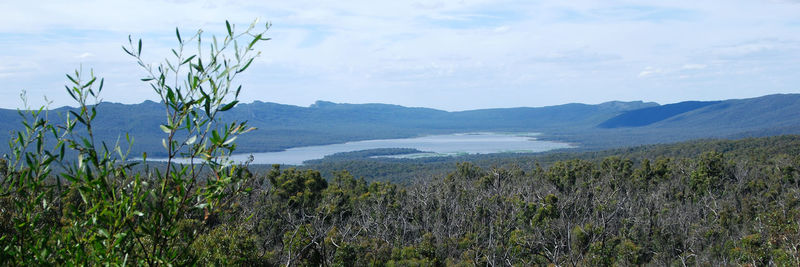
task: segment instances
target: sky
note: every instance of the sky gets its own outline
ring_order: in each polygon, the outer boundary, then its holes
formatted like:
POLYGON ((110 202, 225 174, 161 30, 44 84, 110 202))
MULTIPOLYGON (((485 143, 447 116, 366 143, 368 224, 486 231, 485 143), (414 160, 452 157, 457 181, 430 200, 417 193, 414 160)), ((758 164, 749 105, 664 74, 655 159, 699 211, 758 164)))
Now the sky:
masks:
POLYGON ((202 28, 206 37, 224 34, 227 19, 241 30, 256 19, 273 24, 266 34, 271 40, 257 46, 263 53, 238 80, 242 85, 241 102, 261 101, 306 106, 320 100, 342 103, 385 103, 456 111, 461 110, 528 106, 534 107, 574 103, 595 104, 615 100, 627 101, 644 100, 663 104, 691 100, 716 100, 754 97, 778 93, 800 93, 800 0, 719 0, 631 1, 608 0, 532 1, 437 0, 419 1, 266 1, 145 0, 137 1, 0 1, 0 78, 0 108, 22 108, 20 93, 25 89, 30 107, 48 103, 52 108, 73 104, 64 89, 67 74, 79 69, 105 79, 101 100, 130 104, 158 98, 149 86, 140 80, 146 72, 121 50, 129 38, 142 39, 144 59, 155 64, 163 60, 177 44, 174 33, 177 27, 185 36, 202 28))

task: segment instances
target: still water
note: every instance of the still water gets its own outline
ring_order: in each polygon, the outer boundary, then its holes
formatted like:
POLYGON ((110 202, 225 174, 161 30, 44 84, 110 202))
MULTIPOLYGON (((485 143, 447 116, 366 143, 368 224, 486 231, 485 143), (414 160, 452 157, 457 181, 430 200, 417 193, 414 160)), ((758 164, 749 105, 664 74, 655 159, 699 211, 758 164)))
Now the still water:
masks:
POLYGON ((278 164, 301 165, 303 161, 322 158, 327 155, 337 153, 382 148, 411 148, 427 152, 394 156, 391 157, 404 157, 409 158, 435 156, 446 156, 466 154, 482 154, 508 152, 526 153, 531 152, 541 152, 556 149, 573 147, 569 144, 557 142, 536 140, 536 133, 468 133, 464 134, 435 135, 412 138, 371 140, 359 141, 337 144, 291 148, 284 151, 276 152, 237 154, 231 157, 234 161, 239 162, 245 161, 251 154, 254 159, 253 164, 278 164))

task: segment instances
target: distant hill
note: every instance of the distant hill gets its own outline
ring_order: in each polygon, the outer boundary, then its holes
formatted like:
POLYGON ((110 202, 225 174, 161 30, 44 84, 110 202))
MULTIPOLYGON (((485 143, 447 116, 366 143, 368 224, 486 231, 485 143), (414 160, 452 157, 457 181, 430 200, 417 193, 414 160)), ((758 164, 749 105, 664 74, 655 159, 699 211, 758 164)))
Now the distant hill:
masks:
POLYGON ((599 128, 639 127, 651 125, 656 128, 686 128, 697 129, 704 128, 731 129, 735 131, 739 129, 747 129, 766 128, 775 129, 790 126, 797 126, 797 115, 800 115, 800 95, 794 94, 778 94, 755 98, 720 101, 689 101, 672 104, 637 109, 624 112, 599 124, 599 128))
POLYGON ((780 95, 772 95, 755 98, 723 101, 671 117, 654 125, 662 128, 691 127, 720 129, 730 132, 738 132, 743 129, 753 130, 758 129, 777 129, 785 127, 796 127, 800 118, 800 95, 794 94, 784 94, 780 95))
MULTIPOLYGON (((454 112, 425 108, 414 108, 384 104, 343 104, 321 101, 306 107, 256 101, 248 104, 240 104, 225 114, 223 120, 245 120, 259 129, 238 139, 238 152, 256 152, 277 151, 292 147, 338 143, 361 140, 411 137, 423 135, 481 131, 518 132, 543 132, 542 138, 576 143, 581 149, 594 149, 643 144, 672 142, 700 138, 723 138, 800 133, 800 95, 790 94, 747 99, 701 102, 694 101, 663 105, 650 102, 608 102, 596 105, 572 104, 533 108, 527 107, 473 110, 454 112)), ((154 156, 160 156, 162 133, 158 126, 164 119, 163 107, 160 103, 146 101, 139 104, 129 105, 114 103, 101 103, 98 107, 99 114, 96 120, 96 135, 107 143, 125 139, 125 132, 135 138, 133 153, 138 154, 145 151, 154 156)), ((10 131, 19 128, 19 116, 16 110, 0 109, 0 138, 7 141, 10 131)), ((50 111, 52 119, 64 115, 69 108, 65 107, 50 111)))
POLYGON ((609 128, 632 127, 644 126, 652 124, 680 114, 684 113, 713 104, 719 103, 722 101, 710 101, 706 102, 694 101, 688 101, 677 103, 632 110, 626 112, 605 121, 597 126, 601 128, 609 128))
POLYGON ((583 132, 570 132, 560 135, 562 139, 580 142, 589 147, 600 147, 604 148, 628 145, 667 143, 702 138, 736 138, 769 136, 800 133, 800 94, 775 94, 755 98, 705 102, 685 102, 626 111, 599 124, 595 131, 589 133, 583 132))

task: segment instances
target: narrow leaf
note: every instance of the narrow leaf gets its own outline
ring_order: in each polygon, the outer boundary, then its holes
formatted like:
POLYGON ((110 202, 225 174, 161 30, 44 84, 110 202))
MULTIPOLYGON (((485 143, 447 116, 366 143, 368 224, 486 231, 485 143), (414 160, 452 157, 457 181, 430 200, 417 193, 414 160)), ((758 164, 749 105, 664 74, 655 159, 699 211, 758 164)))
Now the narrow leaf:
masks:
POLYGON ((245 66, 238 70, 237 73, 240 73, 244 71, 250 66, 254 59, 255 58, 250 58, 246 64, 245 65, 245 66))
POLYGON ((72 77, 68 74, 66 76, 72 83, 77 84, 79 83, 72 77))
POLYGON ((195 55, 193 55, 183 61, 181 64, 181 65, 185 64, 189 62, 197 56, 195 55))
POLYGON ((223 145, 227 145, 231 143, 236 140, 238 136, 235 136, 231 138, 224 142, 223 145))
POLYGON ((197 136, 195 135, 191 137, 185 142, 187 145, 191 145, 194 144, 197 138, 197 136))
POLYGON ((163 124, 159 125, 159 126, 163 132, 167 133, 168 135, 171 131, 171 129, 167 126, 163 124))
POLYGON ((220 111, 226 111, 232 108, 240 101, 237 100, 235 100, 225 105, 218 110, 220 111))
POLYGON ((259 34, 255 36, 248 46, 248 49, 251 49, 255 44, 257 42, 260 40, 261 40, 262 34, 259 34))
POLYGON ((124 52, 132 56, 136 56, 126 48, 123 46, 122 45, 122 50, 123 48, 124 52))

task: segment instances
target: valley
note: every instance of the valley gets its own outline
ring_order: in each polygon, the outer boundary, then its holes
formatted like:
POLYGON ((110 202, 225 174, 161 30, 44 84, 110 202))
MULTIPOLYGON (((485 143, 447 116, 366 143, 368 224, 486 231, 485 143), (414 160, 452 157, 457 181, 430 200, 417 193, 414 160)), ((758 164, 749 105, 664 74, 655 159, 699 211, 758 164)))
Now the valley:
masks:
MULTIPOLYGON (((662 105, 650 102, 609 102, 595 105, 581 104, 568 104, 544 107, 529 107, 475 110, 453 112, 424 108, 415 108, 384 104, 340 104, 322 101, 308 107, 303 107, 262 102, 239 104, 223 116, 223 120, 246 121, 257 129, 238 139, 237 152, 246 154, 282 151, 293 148, 337 144, 368 140, 410 138, 425 136, 477 132, 536 132, 538 140, 573 144, 576 150, 585 151, 637 145, 679 142, 699 138, 738 138, 800 133, 800 94, 770 95, 756 98, 701 102, 693 101, 662 105)), ((146 151, 151 158, 164 157, 159 127, 164 113, 157 111, 164 106, 151 100, 140 104, 128 105, 113 103, 100 103, 95 135, 110 144, 123 139, 126 133, 135 138, 130 152, 137 156, 146 151)), ((8 130, 0 132, 0 138, 8 139, 10 131, 19 127, 19 117, 16 110, 0 110, 0 126, 8 130)), ((56 117, 63 118, 69 106, 51 110, 56 117)))

